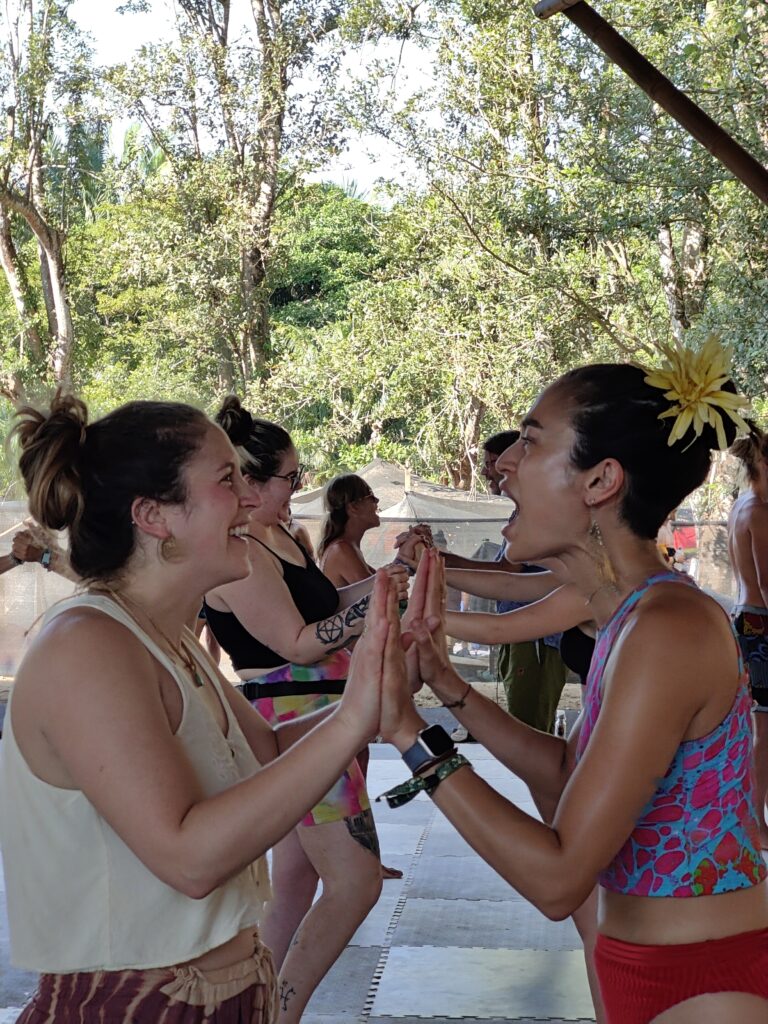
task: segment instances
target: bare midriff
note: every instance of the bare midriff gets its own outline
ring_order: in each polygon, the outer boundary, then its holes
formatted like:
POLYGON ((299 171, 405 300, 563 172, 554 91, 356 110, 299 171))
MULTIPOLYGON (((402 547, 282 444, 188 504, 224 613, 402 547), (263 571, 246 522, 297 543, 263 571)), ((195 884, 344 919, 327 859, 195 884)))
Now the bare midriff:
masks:
POLYGON ((250 926, 240 932, 225 943, 193 959, 175 966, 193 966, 200 970, 215 970, 225 968, 243 961, 254 953, 256 927, 250 926))
POLYGON ((626 942, 644 945, 668 945, 694 943, 768 928, 768 881, 756 886, 717 895, 690 897, 652 897, 625 895, 599 888, 598 932, 626 942))

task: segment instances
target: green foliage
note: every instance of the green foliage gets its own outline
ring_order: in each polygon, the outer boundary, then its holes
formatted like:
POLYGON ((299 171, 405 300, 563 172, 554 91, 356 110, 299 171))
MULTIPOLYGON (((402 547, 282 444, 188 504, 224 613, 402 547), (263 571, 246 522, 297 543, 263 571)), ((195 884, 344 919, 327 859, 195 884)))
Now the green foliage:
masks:
MULTIPOLYGON (((233 387, 259 412, 284 422, 320 479, 378 455, 463 486, 474 484, 479 439, 518 420, 544 385, 578 362, 632 358, 652 362, 659 342, 720 330, 736 348, 736 374, 762 416, 768 371, 768 211, 561 16, 539 23, 528 5, 484 0, 431 0, 419 5, 362 0, 324 7, 293 0, 283 5, 285 29, 271 51, 250 37, 224 49, 200 28, 216 5, 181 0, 178 40, 151 46, 96 84, 87 53, 59 4, 55 49, 31 54, 33 82, 54 82, 55 129, 46 136, 48 202, 65 234, 66 271, 77 341, 73 374, 76 388, 100 411, 132 397, 173 396, 211 408, 233 387), (350 189, 310 182, 307 170, 322 169, 355 130, 384 138, 412 161, 414 180, 387 183, 385 204, 367 200, 350 189), (348 48, 393 37, 413 62, 432 62, 432 87, 406 95, 397 88, 398 57, 383 49, 348 88, 338 89, 339 71, 348 48), (271 186, 264 169, 264 131, 280 113, 272 76, 279 65, 287 88, 284 130, 268 137, 279 147, 279 171, 271 186), (137 116, 117 155, 106 154, 107 125, 127 108, 137 116), (272 206, 258 222, 260 189, 273 186, 272 206), (104 83, 113 111, 95 102, 104 83), (253 358, 254 336, 265 342, 259 359, 253 358)), ((762 160, 766 158, 765 90, 768 83, 768 10, 761 0, 603 0, 599 11, 762 160)), ((25 344, 16 308, 4 283, 0 287, 0 353, 4 372, 18 372, 31 392, 51 375, 25 344)), ((30 272, 30 301, 42 330, 44 318, 35 244, 24 225, 14 225, 20 261, 30 272)))

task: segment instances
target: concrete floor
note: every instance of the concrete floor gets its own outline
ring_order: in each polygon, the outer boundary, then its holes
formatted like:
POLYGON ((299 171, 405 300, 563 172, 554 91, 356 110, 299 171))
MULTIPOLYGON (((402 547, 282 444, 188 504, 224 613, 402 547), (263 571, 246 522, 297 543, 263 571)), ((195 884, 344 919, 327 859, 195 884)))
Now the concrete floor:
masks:
MULTIPOLYGON (((445 1024, 468 1018, 475 1024, 591 1021, 592 1011, 578 935, 570 922, 550 923, 483 863, 428 800, 422 795, 404 807, 391 811, 385 803, 374 803, 384 862, 406 872, 402 881, 386 881, 381 899, 316 992, 304 1016, 304 1024, 419 1024, 414 1018, 445 1024)), ((10 968, 2 884, 0 880, 0 1024, 12 1024, 35 982, 34 976, 10 968)), ((535 814, 527 790, 478 744, 461 746, 479 774, 523 808, 535 814)), ((372 798, 407 777, 407 771, 392 747, 373 746, 368 781, 372 798)))

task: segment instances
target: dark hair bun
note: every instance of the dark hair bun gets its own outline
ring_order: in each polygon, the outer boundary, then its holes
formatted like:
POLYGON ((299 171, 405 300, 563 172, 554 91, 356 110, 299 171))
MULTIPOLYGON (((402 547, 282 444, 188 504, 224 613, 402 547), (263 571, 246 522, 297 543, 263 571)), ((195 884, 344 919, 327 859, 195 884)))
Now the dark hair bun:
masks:
POLYGON ((222 427, 229 438, 235 446, 244 446, 250 438, 253 431, 254 423, 251 414, 242 407, 240 400, 236 395, 229 395, 225 399, 216 417, 216 421, 222 427))
POLYGON ((12 435, 18 438, 21 450, 19 465, 28 492, 30 514, 43 526, 57 530, 76 524, 82 512, 83 502, 82 478, 80 464, 86 437, 88 414, 84 403, 71 395, 63 394, 59 391, 54 397, 47 415, 30 406, 20 408, 12 435))

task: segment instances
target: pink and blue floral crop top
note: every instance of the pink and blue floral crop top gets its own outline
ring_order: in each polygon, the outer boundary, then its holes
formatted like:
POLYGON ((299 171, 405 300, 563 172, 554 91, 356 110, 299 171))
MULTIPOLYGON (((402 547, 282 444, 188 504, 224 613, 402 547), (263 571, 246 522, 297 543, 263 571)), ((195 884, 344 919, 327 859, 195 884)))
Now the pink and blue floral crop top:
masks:
MULTIPOLYGON (((598 880, 604 888, 618 893, 643 896, 682 897, 717 894, 757 885, 766 878, 766 866, 761 853, 751 771, 751 697, 747 678, 739 658, 742 680, 732 706, 724 720, 706 736, 681 743, 669 768, 653 797, 643 810, 629 839, 598 880)), ((648 588, 659 582, 695 585, 689 577, 675 572, 664 572, 650 578, 624 600, 608 623, 599 632, 587 684, 585 712, 577 747, 577 760, 583 755, 601 708, 601 686, 606 664, 615 640, 628 617, 648 588)))

